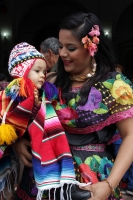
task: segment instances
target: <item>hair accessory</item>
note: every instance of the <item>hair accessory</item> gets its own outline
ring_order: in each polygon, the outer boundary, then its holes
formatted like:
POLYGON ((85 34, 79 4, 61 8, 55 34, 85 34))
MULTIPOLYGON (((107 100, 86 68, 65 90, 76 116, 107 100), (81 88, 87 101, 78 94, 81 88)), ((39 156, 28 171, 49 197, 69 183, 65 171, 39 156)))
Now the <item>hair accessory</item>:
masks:
POLYGON ((100 35, 99 27, 98 25, 94 25, 91 30, 88 34, 88 35, 82 38, 82 43, 84 44, 84 48, 88 49, 89 52, 91 56, 94 56, 95 52, 97 52, 98 48, 97 44, 99 44, 99 39, 100 38, 96 37, 100 35), (88 36, 89 34, 89 38, 88 36))
POLYGON ((108 184, 111 190, 111 193, 114 194, 115 190, 114 189, 108 180, 105 178, 104 181, 106 181, 108 184))
POLYGON ((37 57, 38 58, 45 60, 43 55, 35 49, 35 47, 25 42, 23 42, 21 43, 16 45, 12 50, 9 57, 9 63, 8 61, 9 69, 8 67, 9 74, 15 78, 24 77, 24 76, 26 77, 29 71, 33 65, 37 57))

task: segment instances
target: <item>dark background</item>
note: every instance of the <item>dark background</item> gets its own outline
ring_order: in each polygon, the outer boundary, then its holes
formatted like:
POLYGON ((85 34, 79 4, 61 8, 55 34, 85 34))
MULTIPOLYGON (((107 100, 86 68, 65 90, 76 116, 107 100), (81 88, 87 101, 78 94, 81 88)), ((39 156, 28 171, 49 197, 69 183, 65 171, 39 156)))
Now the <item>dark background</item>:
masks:
POLYGON ((0 0, 0 73, 3 72, 8 75, 8 59, 10 52, 14 45, 20 42, 27 42, 35 46, 39 51, 40 47, 40 43, 46 38, 52 36, 58 37, 58 26, 62 19, 70 14, 78 11, 91 12, 97 15, 101 22, 105 31, 109 33, 107 37, 108 40, 114 49, 116 53, 118 60, 119 64, 123 65, 125 70, 125 74, 131 79, 133 79, 133 0, 128 0, 124 1, 118 0, 0 0), (6 37, 4 37, 4 33, 6 33, 6 37))

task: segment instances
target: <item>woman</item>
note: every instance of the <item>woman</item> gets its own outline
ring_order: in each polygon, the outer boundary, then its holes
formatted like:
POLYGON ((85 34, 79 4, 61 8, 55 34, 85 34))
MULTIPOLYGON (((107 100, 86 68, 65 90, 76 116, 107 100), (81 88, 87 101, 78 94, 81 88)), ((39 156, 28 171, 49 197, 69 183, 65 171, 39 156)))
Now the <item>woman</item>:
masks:
POLYGON ((132 144, 133 136, 132 129, 133 131, 133 107, 133 98, 131 82, 122 75, 114 71, 115 65, 115 60, 111 50, 104 36, 103 30, 99 21, 95 15, 91 13, 77 13, 66 18, 60 25, 59 38, 59 58, 57 76, 55 82, 59 92, 58 99, 56 99, 52 102, 58 116, 65 130, 74 160, 77 181, 87 183, 91 181, 93 184, 85 186, 78 190, 78 188, 72 188, 77 196, 71 198, 73 199, 106 200, 118 200, 122 199, 118 186, 121 179, 133 160, 133 148, 132 144), (123 142, 119 151, 119 152, 114 165, 112 156, 106 151, 106 146, 107 144, 114 134, 117 127, 120 132, 123 142), (91 197, 89 198, 88 190, 91 191, 91 197), (87 193, 82 192, 87 189, 87 193))
POLYGON ((132 146, 131 141, 133 137, 132 130, 133 126, 132 125, 132 105, 133 101, 132 90, 129 84, 132 83, 119 73, 114 72, 115 60, 108 44, 107 43, 100 23, 96 16, 92 14, 78 13, 66 18, 60 25, 59 38, 59 59, 57 76, 55 84, 59 89, 59 98, 56 103, 55 108, 62 124, 64 126, 73 157, 77 165, 76 168, 82 175, 77 172, 77 179, 87 181, 88 176, 84 173, 86 170, 86 166, 90 166, 91 170, 97 174, 98 180, 103 182, 86 186, 93 194, 90 199, 115 199, 122 199, 117 186, 123 174, 133 159, 132 150, 129 146, 132 146), (113 165, 112 157, 105 150, 104 146, 106 145, 113 135, 115 130, 115 124, 123 137, 123 142, 114 166, 113 165), (131 96, 131 100, 127 93, 129 92, 127 88, 129 88, 131 96), (107 181, 101 181, 105 179, 107 181))

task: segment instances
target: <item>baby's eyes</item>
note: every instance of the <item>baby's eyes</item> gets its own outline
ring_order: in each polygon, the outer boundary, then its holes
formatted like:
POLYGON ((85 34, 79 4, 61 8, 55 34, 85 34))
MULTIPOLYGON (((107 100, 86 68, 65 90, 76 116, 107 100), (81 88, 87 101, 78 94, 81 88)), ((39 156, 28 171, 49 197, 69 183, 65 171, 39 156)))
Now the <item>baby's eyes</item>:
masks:
POLYGON ((43 72, 40 70, 35 70, 36 73, 43 73, 45 76, 46 72, 47 71, 43 71, 43 72))
POLYGON ((35 72, 39 73, 39 70, 35 70, 35 72))

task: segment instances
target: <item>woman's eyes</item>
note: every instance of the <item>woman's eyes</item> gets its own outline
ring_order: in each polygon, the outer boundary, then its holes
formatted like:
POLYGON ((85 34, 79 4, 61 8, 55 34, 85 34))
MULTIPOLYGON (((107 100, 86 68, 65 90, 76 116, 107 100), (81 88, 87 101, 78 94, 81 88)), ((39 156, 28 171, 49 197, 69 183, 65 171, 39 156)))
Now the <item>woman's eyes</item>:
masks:
MULTIPOLYGON (((74 47, 68 47, 66 48, 70 51, 73 51, 77 49, 74 47)), ((64 46, 59 46, 59 49, 62 49, 63 47, 64 46)))
POLYGON ((69 51, 73 51, 77 48, 68 48, 69 51))

